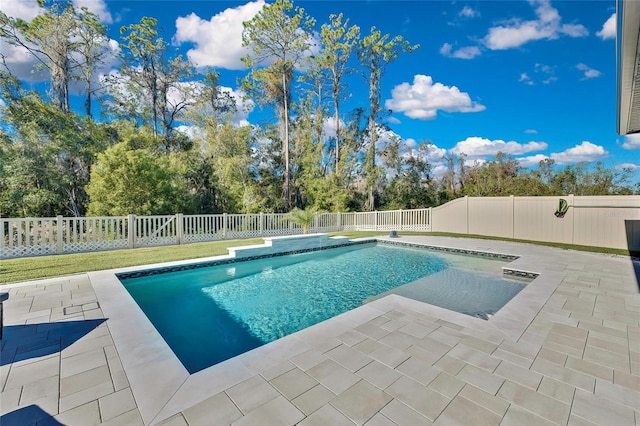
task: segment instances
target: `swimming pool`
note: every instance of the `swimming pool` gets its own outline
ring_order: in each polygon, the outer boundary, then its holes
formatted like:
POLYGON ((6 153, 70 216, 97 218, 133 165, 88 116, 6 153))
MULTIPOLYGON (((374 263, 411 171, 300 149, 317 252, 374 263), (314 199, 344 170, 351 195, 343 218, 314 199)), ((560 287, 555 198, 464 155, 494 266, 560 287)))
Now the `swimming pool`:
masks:
MULTIPOLYGON (((183 271, 120 279, 126 288, 189 372, 193 373, 359 306, 369 298, 391 291, 420 300, 436 289, 433 281, 424 282, 425 277, 436 276, 472 263, 470 283, 484 282, 484 288, 470 290, 490 292, 501 306, 524 287, 523 283, 501 279, 496 272, 504 262, 451 255, 406 247, 398 247, 375 243, 232 263, 183 271)), ((458 306, 453 309, 472 314, 485 310, 496 312, 495 304, 488 308, 474 304, 470 313, 458 306)), ((460 287, 451 288, 452 283, 443 280, 445 291, 457 301, 460 287)), ((439 299, 429 303, 452 309, 439 299)), ((471 304, 478 298, 471 296, 471 304)))

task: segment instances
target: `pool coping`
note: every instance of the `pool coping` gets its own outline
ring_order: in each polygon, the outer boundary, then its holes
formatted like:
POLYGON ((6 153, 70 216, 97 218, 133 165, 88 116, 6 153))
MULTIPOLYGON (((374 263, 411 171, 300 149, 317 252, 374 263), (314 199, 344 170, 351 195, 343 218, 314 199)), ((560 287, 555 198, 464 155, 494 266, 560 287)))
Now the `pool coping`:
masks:
MULTIPOLYGON (((337 336, 393 309, 406 308, 458 323, 479 331, 515 341, 520 337, 560 283, 564 275, 550 271, 536 271, 535 260, 526 255, 507 254, 515 259, 505 267, 510 270, 537 273, 537 277, 488 321, 396 295, 389 295, 300 331, 193 374, 188 372, 118 279, 116 275, 144 268, 153 269, 179 266, 194 263, 189 260, 87 273, 105 316, 108 320, 108 326, 129 381, 139 410, 145 424, 158 423, 207 398, 312 348, 320 341, 337 336)), ((406 239, 410 245, 445 251, 477 254, 481 251, 426 244, 406 239)), ((355 242, 380 242, 403 245, 404 241, 385 237, 356 239, 355 242)), ((196 260, 197 263, 230 260, 228 255, 196 260)), ((482 252, 494 257, 503 254, 489 249, 482 252)))

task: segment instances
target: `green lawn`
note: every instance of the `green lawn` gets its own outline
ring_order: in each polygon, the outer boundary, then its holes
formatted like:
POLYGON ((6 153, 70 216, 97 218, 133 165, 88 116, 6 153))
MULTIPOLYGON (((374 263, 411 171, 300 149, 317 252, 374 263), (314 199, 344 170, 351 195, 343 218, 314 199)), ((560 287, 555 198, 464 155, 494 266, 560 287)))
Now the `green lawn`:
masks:
POLYGON ((258 244, 263 242, 262 238, 255 239, 231 240, 158 247, 71 254, 43 256, 4 260, 0 261, 0 283, 7 283, 93 271, 110 269, 164 262, 229 254, 226 248, 245 245, 258 244))
MULTIPOLYGON (((158 247, 60 255, 43 256, 4 260, 0 261, 0 283, 9 283, 109 269, 188 259, 192 259, 229 254, 226 248, 245 245, 258 244, 263 242, 262 238, 231 240, 158 247)), ((481 236, 440 233, 402 231, 399 235, 413 235, 442 236, 512 241, 536 244, 560 248, 620 255, 626 256, 639 254, 624 250, 550 243, 515 240, 481 236)), ((389 235, 384 231, 347 231, 333 233, 329 235, 339 235, 351 238, 358 238, 382 235, 389 235)))

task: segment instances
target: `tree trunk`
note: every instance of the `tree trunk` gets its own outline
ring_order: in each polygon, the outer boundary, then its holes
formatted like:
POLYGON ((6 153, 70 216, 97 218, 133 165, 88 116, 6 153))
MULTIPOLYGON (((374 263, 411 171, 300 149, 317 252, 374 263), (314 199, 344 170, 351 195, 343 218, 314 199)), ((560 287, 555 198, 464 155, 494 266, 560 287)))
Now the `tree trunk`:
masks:
POLYGON ((282 73, 283 87, 284 127, 283 131, 284 135, 283 141, 283 145, 285 160, 285 179, 284 186, 285 210, 287 213, 290 209, 290 172, 289 149, 289 140, 288 115, 289 117, 287 94, 286 75, 286 71, 282 73))

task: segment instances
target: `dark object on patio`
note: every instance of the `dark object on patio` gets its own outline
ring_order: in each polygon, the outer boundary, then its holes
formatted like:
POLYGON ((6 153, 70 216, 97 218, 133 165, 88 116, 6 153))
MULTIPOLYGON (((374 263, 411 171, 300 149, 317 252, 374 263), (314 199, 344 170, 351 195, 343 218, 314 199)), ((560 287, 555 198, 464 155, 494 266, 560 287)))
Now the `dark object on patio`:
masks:
POLYGON ((393 230, 390 233, 389 237, 394 238, 395 238, 399 237, 397 231, 393 230))
POLYGON ((9 296, 9 292, 1 292, 0 295, 0 341, 2 338, 3 318, 3 310, 2 306, 4 301, 8 300, 9 296))

